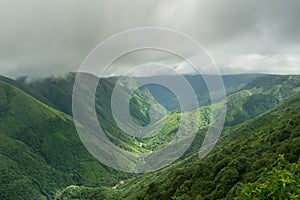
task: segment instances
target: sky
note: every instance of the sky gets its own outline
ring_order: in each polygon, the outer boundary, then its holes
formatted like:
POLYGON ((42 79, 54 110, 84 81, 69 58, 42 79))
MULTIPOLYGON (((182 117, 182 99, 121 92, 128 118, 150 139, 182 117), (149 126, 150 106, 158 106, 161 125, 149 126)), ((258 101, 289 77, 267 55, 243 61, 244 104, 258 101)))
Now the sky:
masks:
MULTIPOLYGON (((14 78, 26 75, 32 77, 59 76, 71 71, 77 71, 84 59, 94 47, 107 38, 122 31, 140 27, 162 27, 176 30, 188 35, 193 38, 203 46, 223 74, 258 73, 291 74, 300 74, 300 0, 294 0, 210 0, 96 0, 55 0, 51 1, 29 0, 24 1, 10 0, 0 0, 0 74, 14 78)), ((128 66, 136 64, 135 60, 143 60, 143 53, 138 54, 121 60, 115 68, 111 71, 111 75, 123 73, 128 66)), ((167 61, 176 65, 178 60, 154 54, 162 62, 167 61)), ((182 67, 181 73, 190 73, 182 67)))

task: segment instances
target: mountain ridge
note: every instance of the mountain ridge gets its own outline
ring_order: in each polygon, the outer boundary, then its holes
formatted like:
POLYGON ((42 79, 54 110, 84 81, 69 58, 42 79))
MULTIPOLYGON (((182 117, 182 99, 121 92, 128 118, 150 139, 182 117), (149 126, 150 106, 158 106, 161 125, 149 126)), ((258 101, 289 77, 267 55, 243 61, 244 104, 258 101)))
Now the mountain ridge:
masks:
MULTIPOLYGON (((72 87, 72 78, 66 83, 64 79, 49 85, 47 80, 40 86, 32 87, 33 83, 27 84, 2 77, 0 77, 0 135, 1 139, 0 148, 0 170, 5 173, 0 175, 0 190, 1 198, 9 199, 28 198, 34 195, 38 199, 69 199, 74 197, 81 198, 85 196, 89 198, 107 198, 112 199, 132 193, 128 198, 133 197, 132 189, 137 189, 136 185, 143 185, 136 194, 136 198, 153 199, 160 197, 194 198, 195 191, 191 183, 185 181, 194 177, 182 172, 181 168, 197 174, 194 168, 187 163, 195 161, 195 155, 206 131, 205 127, 198 132, 194 142, 184 156, 172 165, 154 174, 132 176, 132 174, 121 173, 104 166, 92 157, 82 144, 75 130, 70 110, 72 87), (175 190, 163 192, 155 185, 160 185, 164 188, 169 185, 176 184, 175 190), (61 93, 63 97, 56 102, 44 96, 59 96, 61 93), (165 173, 168 168, 176 171, 177 175, 165 173), (111 188, 124 179, 125 183, 115 189, 111 188), (189 189, 184 193, 180 188, 184 184, 189 189), (146 184, 145 180, 159 181, 152 184, 146 184), (165 180, 164 177, 172 177, 172 182, 165 180), (64 84, 63 90, 56 89, 64 84), (182 178, 178 179, 179 175, 187 178, 182 178), (62 109, 57 109, 59 104, 62 109), (177 186, 175 181, 179 181, 177 186)), ((227 122, 220 142, 224 145, 235 146, 235 137, 240 137, 239 133, 249 131, 251 126, 258 123, 264 115, 271 116, 269 112, 277 112, 293 120, 293 129, 289 125, 283 128, 284 124, 292 123, 283 121, 279 123, 282 127, 275 124, 271 135, 262 140, 281 148, 280 152, 264 155, 265 160, 259 159, 262 163, 249 162, 258 166, 270 165, 275 158, 275 153, 285 153, 289 161, 295 161, 299 155, 296 146, 291 150, 284 141, 289 139, 281 135, 285 130, 296 139, 292 144, 297 144, 299 119, 291 116, 298 116, 294 110, 298 111, 300 76, 270 76, 266 80, 262 76, 244 83, 237 76, 236 80, 241 81, 235 89, 229 89, 228 102, 232 104, 227 115, 227 122), (283 111, 288 108, 290 115, 284 115, 283 111), (289 98, 292 103, 289 107, 286 103, 289 98), (268 105, 261 103, 262 96, 268 105)), ((97 102, 99 112, 98 119, 104 121, 104 126, 110 139, 121 147, 130 151, 139 152, 154 150, 161 148, 164 144, 171 141, 173 133, 176 129, 177 119, 181 114, 175 111, 167 113, 169 125, 157 137, 150 140, 140 140, 124 135, 116 137, 120 131, 113 127, 111 112, 108 108, 110 104, 109 98, 117 77, 108 79, 102 80, 103 86, 98 88, 98 96, 97 102)), ((226 170, 218 175, 221 169, 226 168, 232 160, 242 163, 244 158, 238 156, 222 157, 221 153, 213 153, 219 151, 236 152, 236 147, 231 150, 220 145, 215 148, 212 153, 216 158, 207 157, 209 162, 198 164, 215 170, 210 176, 218 179, 214 180, 209 179, 200 181, 195 177, 197 184, 204 181, 210 186, 210 190, 200 194, 204 198, 218 199, 234 189, 235 185, 229 184, 227 189, 219 191, 217 183, 221 184, 226 170), (215 165, 209 165, 214 160, 219 162, 215 165)), ((138 124, 144 125, 148 124, 149 99, 153 103, 151 92, 146 88, 142 88, 136 92, 131 103, 131 114, 138 124)), ((210 112, 208 106, 199 108, 199 114, 202 118, 202 123, 208 125, 210 112)), ((252 181, 258 176, 259 172, 255 171, 247 177, 252 181)), ((260 130, 258 126, 254 130, 260 130)), ((244 136, 244 140, 250 139, 244 136)), ((252 143, 256 145, 254 139, 252 143)), ((261 151, 260 147, 256 148, 261 151)))

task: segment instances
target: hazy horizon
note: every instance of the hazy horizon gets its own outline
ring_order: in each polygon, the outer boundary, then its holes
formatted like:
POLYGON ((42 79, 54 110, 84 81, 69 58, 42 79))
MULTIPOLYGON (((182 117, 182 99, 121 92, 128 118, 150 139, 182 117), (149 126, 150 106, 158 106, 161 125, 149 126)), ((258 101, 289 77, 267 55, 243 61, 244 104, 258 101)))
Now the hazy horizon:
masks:
MULTIPOLYGON (((59 79, 63 79, 67 78, 68 75, 75 73, 86 73, 84 72, 75 72, 70 71, 63 74, 57 75, 51 75, 39 77, 31 77, 27 75, 22 75, 17 77, 13 77, 7 76, 0 74, 0 76, 12 79, 13 80, 20 80, 22 79, 27 82, 32 82, 36 81, 50 78, 59 79)), ((300 76, 300 74, 285 74, 267 73, 230 73, 226 74, 221 74, 222 78, 224 76, 229 76, 248 75, 264 75, 291 76, 300 76)), ((159 75, 139 76, 128 76, 131 77, 138 78, 157 77, 161 76, 162 77, 170 77, 175 76, 177 75, 167 74, 159 74, 159 75)), ((194 74, 188 73, 186 74, 182 74, 180 75, 187 76, 200 76, 204 74, 194 74)), ((110 76, 102 77, 103 78, 120 77, 120 75, 114 75, 110 76)), ((212 74, 205 74, 209 76, 215 76, 212 74)), ((93 74, 91 74, 95 76, 97 75, 93 74)))

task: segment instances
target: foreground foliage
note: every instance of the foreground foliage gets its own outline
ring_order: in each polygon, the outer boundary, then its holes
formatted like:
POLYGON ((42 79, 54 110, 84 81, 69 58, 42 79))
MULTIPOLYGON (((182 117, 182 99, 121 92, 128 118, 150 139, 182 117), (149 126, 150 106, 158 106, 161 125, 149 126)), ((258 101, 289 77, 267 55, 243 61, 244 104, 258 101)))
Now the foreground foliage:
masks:
POLYGON ((289 199, 300 199, 300 160, 296 163, 291 164, 284 159, 284 155, 280 155, 279 159, 274 163, 274 166, 270 172, 266 172, 262 173, 261 177, 257 182, 247 184, 242 188, 240 196, 236 199, 246 200, 259 199, 274 199, 278 200, 289 199))

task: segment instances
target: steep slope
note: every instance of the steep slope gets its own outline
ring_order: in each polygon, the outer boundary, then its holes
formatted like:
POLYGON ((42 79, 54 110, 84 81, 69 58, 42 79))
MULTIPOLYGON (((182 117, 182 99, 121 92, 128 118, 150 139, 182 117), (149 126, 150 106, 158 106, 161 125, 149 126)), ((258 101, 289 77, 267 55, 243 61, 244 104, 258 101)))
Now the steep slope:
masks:
MULTIPOLYGON (((295 93, 300 84, 300 76, 282 75, 253 75, 227 75, 223 76, 224 83, 228 97, 228 105, 226 125, 233 126, 255 117, 267 111, 295 93)), ((48 105, 53 105, 68 114, 71 114, 71 97, 75 74, 72 73, 64 78, 51 78, 39 80, 28 85, 43 97, 35 96, 48 105), (48 100, 43 100, 43 98, 48 100)), ((179 106, 175 96, 167 89, 162 86, 150 84, 141 88, 143 92, 133 98, 133 103, 131 109, 133 117, 139 120, 139 124, 146 125, 149 121, 149 117, 147 113, 149 105, 145 104, 137 107, 138 103, 143 102, 152 98, 151 95, 168 110, 176 110, 179 106), (146 94, 149 90, 152 94, 146 94)), ((105 114, 111 112, 105 109, 110 107, 109 103, 112 91, 118 77, 101 80, 99 86, 96 99, 101 106, 98 113, 105 114), (101 105, 102 102, 108 102, 104 105, 101 105)), ((186 76, 187 80, 191 83, 199 99, 200 106, 209 104, 209 95, 204 80, 199 76, 186 76)), ((173 76, 163 76, 160 78, 174 80, 173 76)), ((147 77, 137 78, 147 80, 147 77)), ((104 120, 109 118, 106 116, 104 120)))
MULTIPOLYGON (((120 77, 109 77, 111 78, 100 79, 95 96, 96 109, 98 120, 109 139, 118 146, 129 151, 138 152, 150 151, 155 148, 159 148, 172 139, 171 133, 175 133, 178 127, 177 119, 180 115, 175 113, 170 115, 168 119, 167 129, 165 129, 159 134, 156 137, 149 140, 134 138, 123 132, 117 125, 112 115, 111 106, 111 96, 115 85, 119 78, 120 77), (141 143, 144 143, 143 147, 141 147, 141 143)), ((28 84, 28 87, 36 91, 52 103, 47 105, 53 104, 62 111, 67 114, 71 114, 72 98, 73 86, 76 74, 75 73, 71 73, 64 78, 49 78, 36 81, 28 84)), ((149 108, 157 102, 146 87, 142 87, 135 91, 130 101, 130 113, 133 119, 133 121, 142 126, 146 126, 150 121, 149 112, 149 108)), ((88 81, 97 78, 90 74, 85 74, 87 82, 83 84, 89 85, 88 81)), ((134 80, 129 80, 132 88, 135 84, 134 80)), ((85 87, 89 86, 82 86, 85 87)))
MULTIPOLYGON (((59 104, 60 100, 54 101, 50 98, 45 101, 46 105, 29 95, 19 89, 23 89, 35 95, 42 100, 45 99, 34 87, 17 82, 10 79, 4 78, 5 83, 1 81, 0 124, 2 141, 1 146, 2 171, 7 171, 0 180, 2 181, 2 197, 6 199, 25 198, 32 196, 39 198, 52 196, 63 188, 69 185, 104 186, 111 186, 123 179, 129 177, 128 174, 116 172, 103 166, 93 159, 81 143, 78 137, 71 117, 49 106, 55 103, 57 108, 61 104, 61 108, 65 111, 71 106, 71 102, 59 104), (15 172, 10 175, 10 168, 14 168, 15 172), (18 191, 13 194, 13 190, 18 191), (15 173, 20 176, 14 176, 15 173)), ((140 142, 133 138, 122 134, 116 127, 115 123, 112 119, 110 108, 110 98, 113 87, 116 81, 112 78, 110 79, 103 79, 97 91, 97 101, 98 117, 111 140, 122 148, 133 151, 150 151, 145 148, 140 146, 140 142)), ((146 124, 149 119, 148 111, 151 101, 154 102, 151 95, 146 89, 142 89, 135 92, 131 102, 130 111, 136 122, 142 125, 146 124)), ((62 90, 56 91, 50 83, 49 87, 53 89, 45 89, 45 93, 50 96, 55 92, 54 96, 64 94, 70 100, 72 89, 72 78, 71 81, 66 83, 62 90)), ((173 131, 172 126, 170 131, 173 131)))
MULTIPOLYGON (((71 104, 70 106, 72 90, 76 74, 74 73, 68 73, 65 77, 59 78, 47 78, 34 81, 26 84, 22 78, 17 82, 20 84, 27 85, 30 89, 35 91, 35 95, 32 91, 33 96, 46 104, 50 103, 60 110, 68 114, 71 114, 71 104)), ((240 90, 250 83, 255 82, 255 79, 265 77, 269 75, 251 74, 243 74, 239 75, 225 75, 222 77, 225 85, 227 96, 240 90)), ((154 84, 149 84, 143 87, 150 91, 154 98, 168 110, 173 111, 179 110, 179 105, 173 93, 167 89, 162 86, 154 84)), ((201 76, 186 75, 185 77, 195 91, 199 101, 200 106, 208 105, 210 101, 208 92, 207 87, 205 82, 201 76)), ((171 82, 177 80, 172 76, 158 76, 158 78, 165 79, 169 80, 171 82)), ((107 78, 111 80, 107 82, 111 87, 113 87, 117 79, 115 78, 107 78)), ((138 80, 148 80, 148 77, 142 77, 140 78, 135 78, 138 80)))
MULTIPOLYGON (((169 90, 162 86, 155 84, 149 84, 144 87, 149 90, 156 100, 164 106, 167 110, 172 111, 180 110, 179 104, 174 94, 169 90)), ((255 74, 242 74, 238 75, 226 75, 222 76, 227 96, 240 90, 256 78, 262 77, 265 75, 255 74)), ((199 105, 202 106, 206 106, 210 104, 210 98, 208 90, 205 82, 203 78, 199 75, 186 75, 184 76, 194 90, 197 96, 199 105)), ((164 80, 168 80, 168 82, 172 82, 177 81, 176 77, 172 76, 159 76, 157 77, 164 80)), ((146 80, 150 78, 143 77, 139 79, 144 79, 146 80)))
MULTIPOLYGON (((287 75, 286 76, 270 75, 252 76, 248 75, 255 80, 241 84, 242 88, 236 92, 227 96, 227 109, 225 125, 225 130, 223 134, 227 134, 227 130, 232 130, 236 126, 246 121, 254 118, 266 112, 280 104, 292 96, 300 92, 300 76, 295 75, 291 76, 287 75)), ((201 145, 206 132, 205 125, 199 131, 192 145, 185 155, 189 155, 197 151, 201 145)), ((209 123, 210 120, 211 110, 209 106, 204 106, 199 109, 202 124, 209 123)), ((171 134, 167 134, 163 137, 159 137, 151 141, 151 143, 162 141, 169 141, 172 139, 171 134)), ((175 116, 179 117, 180 113, 175 112, 169 115, 170 120, 176 120, 175 116)), ((238 77, 234 76, 234 80, 232 80, 231 84, 227 83, 228 86, 236 82, 241 81, 238 77)), ((176 122, 172 124, 176 127, 176 122)), ((145 144, 146 147, 150 142, 145 144)), ((241 75, 241 79, 245 77, 241 75)), ((225 76, 229 78, 231 76, 225 76)), ((227 82, 229 82, 228 78, 227 82)))
MULTIPOLYGON (((88 198, 124 198, 129 195, 128 199, 142 198, 147 199, 166 199, 177 196, 185 199, 189 198, 193 199, 197 196, 209 199, 217 199, 225 196, 238 181, 254 181, 260 172, 261 167, 269 165, 276 157, 277 152, 272 152, 272 156, 268 155, 266 157, 271 159, 267 162, 260 158, 256 167, 252 167, 254 161, 248 158, 249 154, 235 154, 236 147, 228 151, 224 157, 221 156, 225 144, 231 146, 240 137, 239 133, 251 131, 242 129, 244 121, 255 118, 280 104, 293 95, 299 92, 300 80, 299 76, 280 76, 267 75, 256 77, 248 77, 246 83, 237 78, 231 82, 227 83, 227 90, 234 93, 228 96, 228 110, 224 138, 211 156, 202 161, 193 161, 196 157, 183 158, 178 162, 161 171, 132 179, 127 184, 119 186, 120 192, 104 187, 95 188, 71 186, 55 194, 57 198, 68 199, 83 197, 88 198), (238 163, 248 163, 251 168, 233 170, 227 165, 233 160, 238 163), (232 183, 225 183, 228 178, 224 178, 227 172, 233 176, 238 174, 232 183), (203 167, 206 167, 212 171, 201 171, 203 167), (208 184, 204 191, 197 191, 208 184), (193 182, 200 182, 198 186, 193 186, 193 182), (148 184, 148 180, 153 180, 153 184, 148 184), (172 180, 167 180, 163 177, 168 177, 172 180), (133 193, 136 189, 141 192, 133 193), (199 166, 193 169, 192 165, 199 166), (190 172, 185 174, 184 169, 190 172), (197 175, 204 177, 199 179, 197 175), (159 184, 162 188, 156 188, 159 184), (110 196, 111 192, 114 196, 110 196), (173 190, 167 188, 174 188, 173 190)), ((167 119, 168 123, 163 131, 153 138, 147 139, 137 139, 123 133, 116 125, 111 114, 110 105, 111 93, 118 77, 101 79, 96 95, 96 107, 99 120, 110 140, 120 147, 130 151, 139 152, 157 150, 172 140, 178 127, 178 120, 181 114, 177 112, 169 114, 167 119)), ((90 170, 96 173, 98 169, 98 163, 87 164, 83 161, 83 167, 85 171, 82 176, 81 170, 77 171, 72 167, 78 160, 78 156, 70 155, 75 151, 81 152, 85 149, 77 149, 70 152, 71 145, 57 153, 62 159, 67 157, 74 161, 67 167, 60 162, 48 164, 48 160, 44 159, 48 167, 59 168, 60 176, 70 169, 76 171, 67 183, 60 181, 64 186, 71 185, 92 185, 98 182, 95 177, 101 177, 104 182, 99 181, 97 185, 106 186, 113 185, 108 183, 117 183, 128 175, 112 172, 116 178, 111 181, 106 178, 106 170, 103 176, 91 175, 90 170)), ((32 83, 27 86, 35 91, 48 101, 48 105, 53 104, 66 113, 71 114, 71 97, 74 78, 71 74, 67 79, 47 79, 32 83), (50 99, 54 96, 59 96, 63 99, 57 98, 50 99)), ((137 91, 131 100, 130 112, 137 123, 143 125, 149 124, 149 105, 156 102, 146 86, 137 91)), ((206 131, 205 127, 209 123, 210 107, 201 107, 200 111, 201 123, 205 125, 199 132, 191 148, 187 151, 186 156, 194 154, 199 149, 206 131)), ((41 153, 39 143, 43 135, 36 135, 36 142, 26 140, 27 136, 12 138, 21 140, 40 155, 41 153)), ((68 142, 64 141, 57 146, 51 143, 40 158, 49 157, 53 160, 55 156, 49 156, 50 152, 68 142)), ((59 126, 60 122, 53 120, 47 124, 37 121, 43 127, 53 126, 66 130, 65 125, 59 126)), ((42 105, 62 117, 67 123, 71 118, 47 106, 42 105)), ((34 130, 33 132, 45 130, 33 126, 22 132, 34 130)), ((297 154, 297 147, 295 153, 287 152, 288 159, 295 161, 289 157, 297 154)), ((21 118, 15 118, 20 121, 20 125, 30 123, 21 118)), ((259 127, 246 124, 252 129, 258 131, 259 127)), ((255 150, 262 151, 260 147, 255 142, 255 150)), ((256 124, 263 118, 259 118, 252 123, 256 124)), ((284 144, 276 139, 274 143, 284 144)), ((21 116, 32 111, 26 110, 21 116)), ((245 137, 243 141, 250 138, 252 137, 245 137)), ((275 127, 281 132, 280 127, 275 127)), ((37 189, 32 192, 41 191, 37 189)), ((47 138, 47 142, 52 139, 47 138)), ((273 146, 268 148, 273 150, 273 146)), ((77 144, 75 141, 70 143, 77 144)), ((251 154, 252 158, 256 156, 251 154)), ((14 103, 13 107, 17 107, 14 103)))
MULTIPOLYGON (((220 139, 214 151, 210 155, 203 159, 197 159, 196 155, 190 157, 169 166, 162 170, 138 176, 128 180, 116 189, 109 189, 112 196, 106 197, 109 199, 188 199, 232 199, 238 196, 244 184, 256 181, 265 168, 270 171, 279 154, 284 154, 287 160, 291 162, 297 162, 300 155, 300 95, 297 94, 284 101, 281 105, 262 115, 232 128, 226 128, 224 137, 220 139)), ((103 188, 92 188, 93 193, 79 187, 70 191, 67 189, 56 199, 73 199, 63 196, 68 194, 71 197, 81 197, 89 195, 103 194, 103 188)))
POLYGON ((238 195, 243 184, 257 180, 264 168, 270 169, 273 163, 277 158, 279 154, 284 154, 288 161, 295 162, 299 159, 300 153, 300 95, 297 95, 271 111, 253 120, 248 121, 238 126, 232 131, 219 141, 218 146, 209 156, 201 160, 195 160, 191 158, 187 160, 169 167, 159 172, 147 175, 137 180, 133 180, 126 185, 121 186, 119 195, 126 199, 198 199, 221 199, 226 197, 232 199, 238 195), (148 181, 151 176, 150 184, 148 181))
MULTIPOLYGON (((294 93, 295 84, 293 85, 292 79, 299 85, 300 78, 295 76, 290 79, 291 76, 255 75, 227 75, 223 77, 227 92, 227 94, 231 94, 228 98, 228 111, 226 125, 236 125, 246 120, 251 119, 267 111, 278 104, 280 101, 294 93), (260 84, 261 80, 266 80, 264 81, 273 87, 265 87, 257 88, 255 83, 260 84), (283 95, 279 92, 286 91, 288 86, 290 90, 283 95), (258 102, 264 97, 266 102, 258 102), (279 79, 275 82, 273 79, 279 79)), ((138 140, 125 134, 119 129, 114 120, 111 113, 111 95, 114 87, 119 77, 112 77, 100 80, 96 94, 96 108, 99 121, 110 140, 119 146, 127 150, 134 151, 143 151, 146 149, 140 147, 141 141, 148 150, 155 148, 160 147, 173 138, 169 134, 164 136, 159 136, 150 140, 138 140)), ((131 98, 130 113, 136 123, 145 126, 150 122, 148 113, 150 106, 158 101, 168 109, 171 110, 170 106, 175 108, 178 103, 176 99, 170 91, 161 88, 161 86, 153 85, 146 85, 135 92, 135 95, 131 98)), ((76 73, 70 73, 64 78, 49 78, 36 81, 29 84, 28 87, 35 90, 45 98, 49 103, 64 112, 71 115, 71 109, 72 91, 76 73)), ((199 102, 204 105, 209 102, 209 95, 204 80, 199 76, 185 76, 191 84, 199 98, 199 102)), ((177 127, 175 118, 178 118, 178 114, 174 113, 169 116, 169 126, 168 133, 175 132, 177 127)), ((162 76, 161 78, 173 80, 173 76, 162 76)), ((88 79, 92 79, 97 78, 87 74, 88 79)), ((137 78, 140 79, 147 79, 147 77, 137 78)), ((198 140, 201 142, 202 135, 198 140)), ((42 101, 44 100, 36 95, 42 101)))
POLYGON ((276 106, 282 102, 296 93, 300 91, 300 76, 295 75, 293 76, 266 75, 255 79, 249 83, 243 88, 240 91, 228 96, 227 101, 227 113, 226 126, 233 126, 243 122, 247 120, 252 119, 276 106))
POLYGON ((0 81, 0 148, 0 182, 0 199, 28 199, 35 197, 38 199, 50 197, 60 189, 72 184, 82 185, 112 185, 118 182, 119 178, 127 174, 115 172, 103 166, 90 155, 84 147, 77 135, 71 118, 63 113, 43 104, 29 95, 14 87, 4 82, 0 81))
POLYGON ((51 77, 27 83, 23 81, 18 81, 26 85, 37 93, 41 95, 39 96, 38 96, 34 94, 31 95, 38 99, 44 103, 48 105, 54 105, 54 107, 63 112, 67 114, 72 115, 72 109, 71 105, 72 99, 72 91, 74 83, 75 77, 75 73, 70 73, 63 77, 59 78, 51 77), (39 97, 42 96, 43 98, 39 97), (47 101, 44 100, 47 99, 47 101))
POLYGON ((29 86, 26 82, 27 77, 20 77, 16 80, 11 79, 0 75, 0 81, 2 81, 17 88, 34 97, 38 99, 46 104, 52 106, 50 107, 55 107, 54 104, 53 104, 37 90, 36 89, 29 86))
MULTIPOLYGON (((111 98, 112 92, 119 77, 110 77, 112 78, 100 79, 96 94, 96 110, 99 122, 109 138, 118 146, 131 151, 144 151, 139 146, 139 142, 121 131, 117 126, 113 118, 111 110, 111 98)), ((34 96, 46 104, 50 105, 54 105, 54 107, 67 114, 72 115, 72 97, 73 87, 76 75, 76 73, 69 73, 66 77, 60 78, 48 78, 29 83, 27 86, 42 96, 34 96)), ((135 92, 130 102, 130 113, 136 123, 143 126, 147 125, 150 121, 149 115, 148 111, 151 105, 157 103, 147 89, 140 89, 135 92)), ((90 74, 85 74, 87 81, 95 79, 97 78, 90 74)), ((27 84, 23 82, 23 84, 27 84)))

